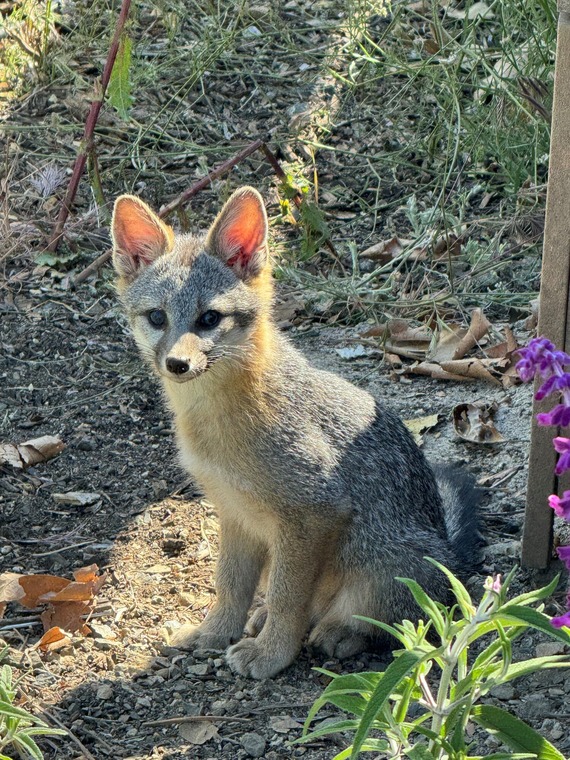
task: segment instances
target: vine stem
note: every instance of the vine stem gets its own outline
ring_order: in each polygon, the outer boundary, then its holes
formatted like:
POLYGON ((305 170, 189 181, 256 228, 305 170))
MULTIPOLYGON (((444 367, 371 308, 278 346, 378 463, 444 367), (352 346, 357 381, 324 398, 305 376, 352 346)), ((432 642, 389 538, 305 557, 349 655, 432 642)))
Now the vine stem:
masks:
POLYGON ((55 252, 61 241, 64 226, 75 198, 81 177, 84 171, 87 158, 93 149, 93 135, 111 75, 130 8, 131 0, 123 0, 100 83, 95 85, 95 98, 92 102, 85 124, 84 131, 67 190, 47 248, 48 252, 55 252))

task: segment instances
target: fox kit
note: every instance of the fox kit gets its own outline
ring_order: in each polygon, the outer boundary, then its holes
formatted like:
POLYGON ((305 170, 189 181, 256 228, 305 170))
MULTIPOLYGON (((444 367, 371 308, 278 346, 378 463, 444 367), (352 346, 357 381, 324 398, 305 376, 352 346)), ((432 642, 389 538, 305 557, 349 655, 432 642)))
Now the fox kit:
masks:
POLYGON ((175 234, 138 198, 126 194, 116 200, 112 228, 119 294, 141 353, 161 379, 174 419, 181 460, 217 508, 222 533, 216 575, 217 601, 201 625, 182 627, 172 643, 186 649, 227 649, 228 664, 238 673, 258 678, 272 677, 294 660, 307 631, 310 642, 332 656, 348 657, 371 645, 380 630, 352 617, 356 614, 388 622, 417 617, 418 609, 406 587, 394 579, 399 576, 415 578, 433 597, 446 598, 445 577, 423 558, 427 554, 455 570, 471 565, 477 535, 474 492, 470 479, 454 469, 432 470, 401 421, 366 392, 330 373, 314 369, 278 330, 272 318, 273 287, 267 247, 267 218, 260 194, 247 186, 232 195, 204 238, 175 234), (266 582, 266 605, 251 616, 243 639, 248 612, 262 576, 266 582))

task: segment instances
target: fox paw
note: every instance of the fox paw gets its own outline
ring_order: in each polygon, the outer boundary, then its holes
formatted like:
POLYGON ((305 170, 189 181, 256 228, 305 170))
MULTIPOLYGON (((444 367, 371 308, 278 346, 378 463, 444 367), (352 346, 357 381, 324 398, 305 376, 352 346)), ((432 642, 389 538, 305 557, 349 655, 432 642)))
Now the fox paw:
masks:
POLYGON ((268 609, 265 604, 255 608, 246 625, 246 633, 250 636, 255 637, 261 632, 267 619, 268 609))
POLYGON ((324 651, 328 656, 343 659, 353 656, 367 649, 368 639, 365 635, 361 634, 346 626, 338 625, 337 626, 329 625, 317 624, 310 634, 308 643, 324 651))
POLYGON ((182 626, 174 631, 169 638, 169 645, 174 648, 189 651, 199 650, 216 651, 224 651, 230 644, 232 639, 230 635, 225 635, 209 631, 202 626, 197 626, 190 624, 182 626))
POLYGON ((286 656, 276 651, 268 652, 258 639, 246 638, 229 648, 226 654, 226 659, 232 670, 241 675, 261 679, 271 678, 293 662, 295 656, 286 656))

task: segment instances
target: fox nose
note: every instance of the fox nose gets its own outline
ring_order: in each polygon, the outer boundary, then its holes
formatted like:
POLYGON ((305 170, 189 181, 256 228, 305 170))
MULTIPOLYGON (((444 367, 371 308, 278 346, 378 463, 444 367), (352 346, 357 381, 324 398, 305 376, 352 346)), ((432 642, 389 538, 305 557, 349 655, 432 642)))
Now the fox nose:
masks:
POLYGON ((171 357, 166 359, 166 367, 168 371, 176 375, 180 375, 184 374, 188 372, 190 368, 188 362, 186 361, 171 357))

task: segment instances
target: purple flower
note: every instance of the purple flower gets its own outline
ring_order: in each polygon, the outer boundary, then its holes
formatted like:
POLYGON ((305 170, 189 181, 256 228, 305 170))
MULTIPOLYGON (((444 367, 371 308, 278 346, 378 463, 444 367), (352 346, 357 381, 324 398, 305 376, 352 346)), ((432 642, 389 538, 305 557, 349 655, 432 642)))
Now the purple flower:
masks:
POLYGON ((559 391, 563 392, 568 390, 570 387, 570 374, 563 371, 561 375, 553 375, 544 382, 536 392, 535 397, 537 400, 541 400, 555 391, 559 391))
POLYGON ((518 353, 522 357, 516 366, 519 375, 524 382, 532 380, 537 372, 542 376, 546 377, 551 374, 561 374, 563 366, 570 364, 570 356, 563 352, 557 350, 552 342, 543 337, 538 337, 530 341, 527 347, 519 349, 518 353))
POLYGON ((556 515, 570 521, 570 491, 564 491, 562 499, 553 493, 548 499, 550 507, 555 511, 556 515))
POLYGON ((559 404, 553 408, 550 412, 537 414, 536 417, 539 425, 546 426, 550 425, 564 427, 570 425, 570 408, 563 404, 559 404))
POLYGON ((555 437, 553 440, 553 444, 556 451, 561 455, 558 460, 555 470, 555 474, 559 475, 570 469, 570 439, 563 437, 555 437))
POLYGON ((558 556, 565 564, 568 570, 570 570, 570 546, 559 546, 557 549, 558 556))
POLYGON ((557 617, 551 619, 551 625, 557 628, 566 627, 570 627, 570 609, 564 615, 557 617))

